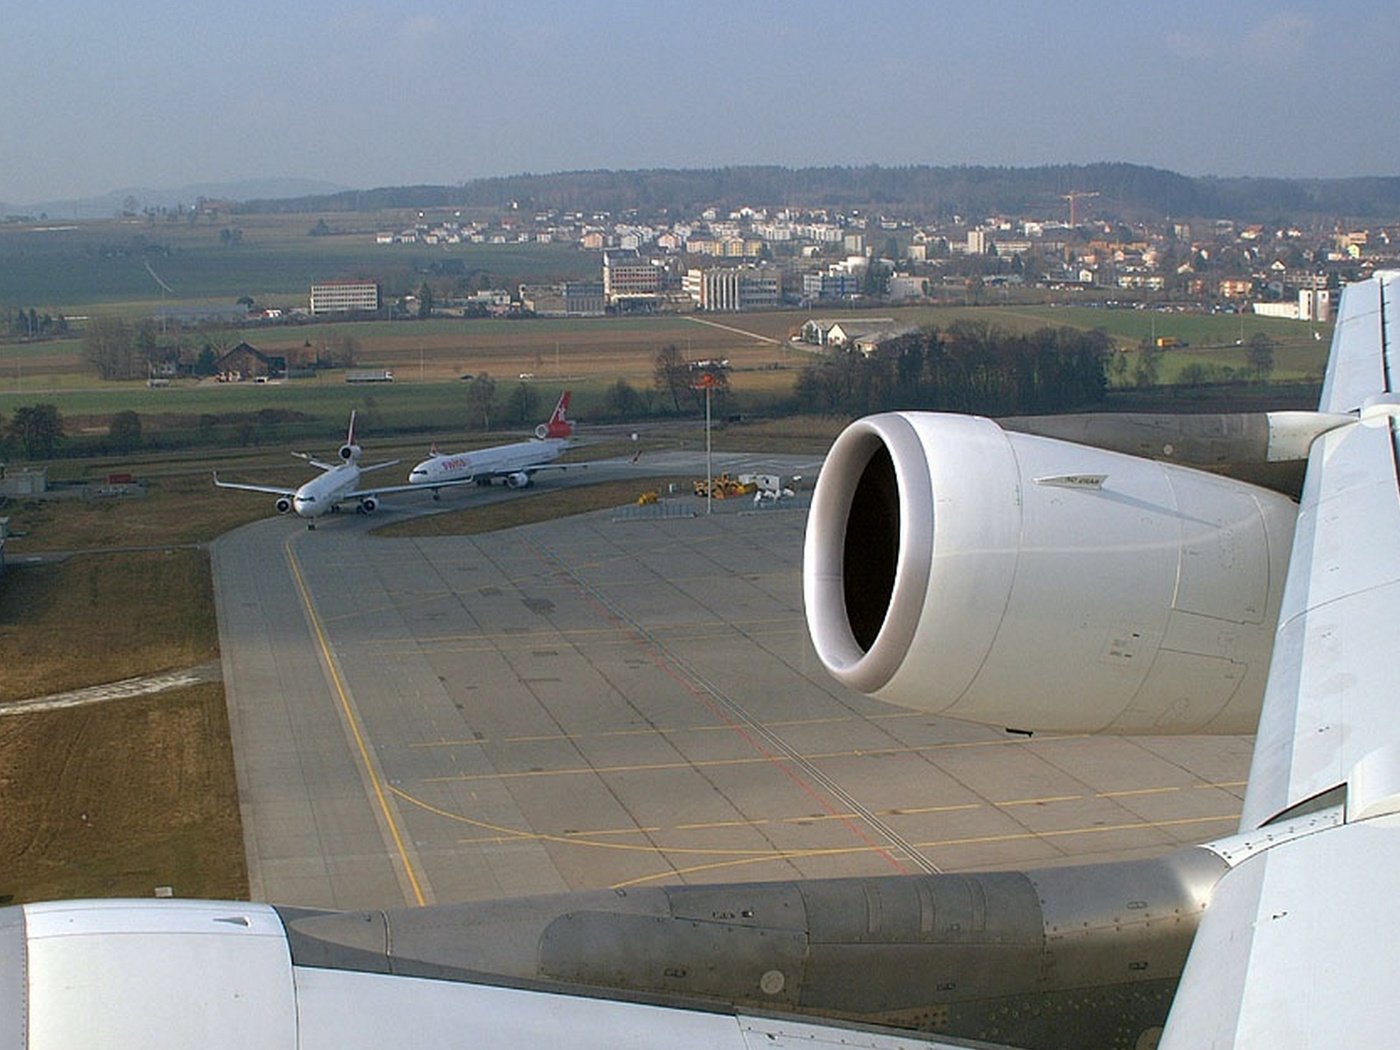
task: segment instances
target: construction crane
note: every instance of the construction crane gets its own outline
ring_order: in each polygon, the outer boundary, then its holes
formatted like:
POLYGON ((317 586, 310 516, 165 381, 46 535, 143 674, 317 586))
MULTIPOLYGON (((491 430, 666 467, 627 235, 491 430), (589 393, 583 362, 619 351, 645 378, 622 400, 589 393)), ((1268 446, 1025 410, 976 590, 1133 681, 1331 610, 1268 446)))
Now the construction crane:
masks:
POLYGON ((1077 201, 1082 198, 1091 198, 1100 196, 1099 191, 1074 191, 1060 196, 1069 202, 1069 224, 1071 228, 1077 227, 1077 201))

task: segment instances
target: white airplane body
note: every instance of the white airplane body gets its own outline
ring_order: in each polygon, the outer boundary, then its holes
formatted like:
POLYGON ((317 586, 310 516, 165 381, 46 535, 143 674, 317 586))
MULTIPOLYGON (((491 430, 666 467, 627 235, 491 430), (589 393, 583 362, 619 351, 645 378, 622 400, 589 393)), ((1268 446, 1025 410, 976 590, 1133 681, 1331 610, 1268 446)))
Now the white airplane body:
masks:
POLYGON ((1307 456, 1307 479, 1296 515, 1268 492, 1175 466, 1003 430, 988 419, 891 412, 854 423, 834 443, 814 492, 804 555, 805 612, 817 657, 842 683, 907 707, 1028 731, 1237 732, 1258 716, 1254 755, 1237 834, 1146 860, 1026 871, 675 887, 350 914, 207 902, 77 902, 0 908, 0 1050, 65 1046, 367 1046, 409 1038, 418 1044, 601 1046, 949 1046, 967 1038, 1002 1047, 1320 1048, 1391 1046, 1400 1023, 1400 892, 1400 644, 1400 339, 1400 272, 1378 274, 1345 290, 1318 412, 1270 415, 1270 457, 1307 456), (933 1035, 843 1026, 864 1020, 935 1030, 933 1035))
MULTIPOLYGON (((316 520, 325 514, 338 511, 343 505, 355 503, 360 512, 369 513, 377 509, 379 497, 391 493, 417 491, 419 487, 411 484, 359 488, 361 477, 366 473, 396 465, 398 460, 387 461, 367 466, 360 466, 361 449, 355 442, 355 412, 352 411, 346 440, 339 450, 339 462, 330 464, 300 453, 293 453, 323 472, 295 489, 275 486, 221 481, 215 473, 214 482, 217 487, 274 494, 278 497, 274 505, 280 514, 293 511, 300 517, 308 520, 308 528, 314 529, 316 520)), ((444 486, 465 483, 446 480, 444 486)))
POLYGON ((444 484, 459 483, 489 484, 499 478, 512 488, 528 487, 536 470, 548 468, 568 447, 573 428, 566 415, 571 392, 566 390, 561 396, 549 420, 537 427, 535 439, 505 445, 457 453, 440 453, 434 448, 428 458, 418 464, 410 471, 409 480, 412 485, 435 491, 444 484))

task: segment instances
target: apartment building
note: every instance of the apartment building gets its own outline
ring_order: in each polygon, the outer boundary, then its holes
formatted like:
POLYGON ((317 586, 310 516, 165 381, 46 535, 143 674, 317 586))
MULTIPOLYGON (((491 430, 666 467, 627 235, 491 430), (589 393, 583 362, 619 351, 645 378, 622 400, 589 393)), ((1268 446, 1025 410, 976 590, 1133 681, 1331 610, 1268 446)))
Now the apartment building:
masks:
POLYGON ((690 269, 683 278, 683 289, 701 310, 728 312, 773 309, 780 307, 782 296, 782 276, 779 268, 768 266, 753 267, 690 269))
POLYGON ((310 311, 314 315, 349 312, 376 312, 380 306, 380 287, 378 283, 344 281, 313 284, 310 291, 310 311))
POLYGON ((656 300, 660 294, 663 274, 661 267, 644 258, 635 250, 604 251, 603 258, 603 284, 605 301, 611 306, 646 300, 656 300))

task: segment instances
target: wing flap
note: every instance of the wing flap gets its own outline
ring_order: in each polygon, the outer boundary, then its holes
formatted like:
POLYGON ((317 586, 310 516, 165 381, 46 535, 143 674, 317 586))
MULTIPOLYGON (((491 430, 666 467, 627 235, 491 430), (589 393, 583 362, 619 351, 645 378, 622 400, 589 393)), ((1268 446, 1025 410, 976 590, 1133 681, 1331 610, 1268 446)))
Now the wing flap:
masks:
POLYGON ((1394 1043, 1394 1004, 1400 1000, 1400 968, 1394 965, 1394 931, 1400 928, 1400 896, 1387 891, 1400 864, 1400 817, 1392 816, 1335 827, 1254 854, 1222 877, 1198 931, 1160 1045, 1163 1050, 1236 1047, 1380 1047, 1394 1043))
POLYGON ((1395 442, 1388 417, 1359 423, 1325 434, 1313 447, 1299 516, 1240 830, 1258 827, 1285 810, 1346 782, 1352 767, 1375 748, 1400 742, 1400 723, 1394 716, 1395 683, 1400 682, 1400 647, 1395 644, 1396 613, 1400 610, 1400 493, 1397 489, 1395 442))
POLYGON ((1331 412, 1344 412, 1356 410, 1370 397, 1391 390, 1388 378, 1388 355, 1384 353, 1383 329, 1386 322, 1386 306, 1389 299, 1388 280, 1396 274, 1379 274, 1376 279, 1351 285, 1344 290, 1329 356, 1327 373, 1320 401, 1320 410, 1331 412))

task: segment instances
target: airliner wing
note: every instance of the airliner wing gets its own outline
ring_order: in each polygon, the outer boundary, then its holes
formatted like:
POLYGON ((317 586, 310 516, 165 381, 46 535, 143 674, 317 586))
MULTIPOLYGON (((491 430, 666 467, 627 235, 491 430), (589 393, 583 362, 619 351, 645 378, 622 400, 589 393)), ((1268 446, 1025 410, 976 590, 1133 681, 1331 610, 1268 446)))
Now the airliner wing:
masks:
POLYGON ((1400 399, 1389 347, 1400 334, 1400 273, 1389 273, 1350 287, 1344 293, 1320 409, 1353 417, 1313 441, 1241 825, 1242 839, 1224 853, 1232 868, 1220 882, 1196 937, 1161 1047, 1329 1047, 1390 1045, 1399 1018, 1400 970, 1393 961, 1400 935, 1400 895, 1394 891, 1400 864, 1400 564, 1400 399))
POLYGON ((402 484, 361 489, 346 493, 337 498, 337 503, 352 501, 369 497, 376 497, 392 493, 433 491, 442 488, 473 484, 472 479, 460 479, 431 484, 424 483, 412 484, 402 484))
MULTIPOLYGON (((586 469, 588 464, 579 462, 564 463, 552 462, 542 462, 544 463, 530 464, 510 469, 481 471, 474 476, 478 478, 500 478, 523 472, 532 474, 538 471, 553 470, 586 469)), ((423 487, 422 483, 417 487, 423 487)))
POLYGON ((233 483, 219 480, 217 472, 214 472, 214 484, 218 487, 258 492, 290 497, 295 496, 297 489, 291 488, 243 483, 233 483))

